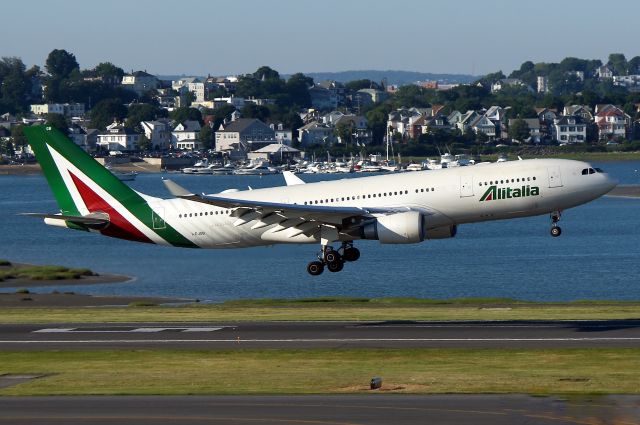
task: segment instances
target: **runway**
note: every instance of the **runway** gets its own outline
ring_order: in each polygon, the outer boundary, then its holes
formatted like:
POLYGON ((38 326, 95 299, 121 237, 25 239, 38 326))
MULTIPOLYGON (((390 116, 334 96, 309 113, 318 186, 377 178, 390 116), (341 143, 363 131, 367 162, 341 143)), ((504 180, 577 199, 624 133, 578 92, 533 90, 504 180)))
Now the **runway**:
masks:
POLYGON ((608 320, 603 321, 530 321, 496 322, 263 322, 229 323, 138 323, 117 324, 109 323, 85 324, 0 325, 0 350, 92 349, 172 348, 223 349, 264 348, 423 348, 537 348, 604 347, 609 348, 640 347, 640 320, 608 320))
POLYGON ((317 424, 325 425, 434 424, 514 425, 525 424, 550 425, 613 423, 624 425, 637 424, 640 419, 640 398, 636 396, 603 396, 569 400, 552 397, 533 397, 518 395, 436 395, 428 396, 406 395, 372 395, 368 396, 251 396, 93 397, 0 397, 0 424, 45 424, 49 425, 98 423, 103 424, 190 424, 213 423, 240 425, 247 424, 317 424))

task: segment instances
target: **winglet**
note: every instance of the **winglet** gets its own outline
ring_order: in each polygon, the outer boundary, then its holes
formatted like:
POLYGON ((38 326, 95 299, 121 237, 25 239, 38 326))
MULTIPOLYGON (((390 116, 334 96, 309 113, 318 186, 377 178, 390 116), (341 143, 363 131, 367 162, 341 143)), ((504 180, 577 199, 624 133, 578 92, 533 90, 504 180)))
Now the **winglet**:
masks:
POLYGON ((285 179, 287 186, 291 186, 296 185, 305 184, 305 182, 294 174, 293 172, 289 171, 283 171, 283 175, 285 179))
POLYGON ((162 181, 167 189, 170 193, 172 195, 176 197, 192 196, 194 194, 176 183, 171 180, 167 179, 163 179, 162 181))

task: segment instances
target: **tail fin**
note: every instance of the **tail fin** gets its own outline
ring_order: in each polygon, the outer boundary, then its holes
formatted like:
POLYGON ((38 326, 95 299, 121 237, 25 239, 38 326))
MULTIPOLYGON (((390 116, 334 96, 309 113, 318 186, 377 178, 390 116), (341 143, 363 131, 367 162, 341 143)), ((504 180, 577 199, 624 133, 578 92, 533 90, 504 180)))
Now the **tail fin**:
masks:
MULTIPOLYGON (((105 235, 123 239, 177 246, 196 247, 193 243, 170 226, 164 219, 164 211, 162 207, 153 207, 148 203, 159 204, 161 200, 138 193, 125 184, 55 128, 46 126, 31 126, 24 129, 25 134, 32 148, 57 201, 62 214, 54 221, 66 223, 68 227, 99 230, 94 225, 98 216, 100 221, 99 232, 105 235)), ((51 221, 57 216, 45 216, 51 221)))
POLYGON ((69 215, 87 215, 97 209, 104 208, 104 205, 98 206, 95 197, 96 191, 105 192, 123 205, 141 203, 145 202, 141 196, 121 181, 58 130, 48 126, 31 126, 25 128, 24 132, 32 148, 57 201, 62 214, 69 215))

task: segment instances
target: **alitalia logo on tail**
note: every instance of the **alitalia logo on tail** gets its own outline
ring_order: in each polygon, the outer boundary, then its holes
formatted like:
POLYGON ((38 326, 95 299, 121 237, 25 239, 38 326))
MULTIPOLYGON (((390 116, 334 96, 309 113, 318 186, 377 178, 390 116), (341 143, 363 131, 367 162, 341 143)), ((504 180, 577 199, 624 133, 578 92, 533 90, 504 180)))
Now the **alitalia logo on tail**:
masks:
POLYGON ((480 199, 480 202, 487 201, 499 200, 525 197, 538 196, 540 191, 539 192, 539 187, 535 186, 526 185, 519 188, 499 188, 494 185, 488 188, 485 192, 480 199))

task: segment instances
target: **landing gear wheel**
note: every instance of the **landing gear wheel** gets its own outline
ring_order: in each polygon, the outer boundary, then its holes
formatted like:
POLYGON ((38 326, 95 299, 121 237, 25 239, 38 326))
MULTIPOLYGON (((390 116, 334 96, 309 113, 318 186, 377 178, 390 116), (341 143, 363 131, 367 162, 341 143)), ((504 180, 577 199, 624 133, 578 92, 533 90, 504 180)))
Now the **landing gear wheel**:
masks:
POLYGON ((553 237, 557 237, 561 235, 562 231, 560 227, 558 226, 553 226, 550 231, 551 236, 553 237))
POLYGON ((341 261, 335 261, 327 264, 327 267, 330 272, 338 272, 342 270, 344 266, 344 263, 341 261))
POLYGON ((325 254, 324 259, 328 264, 336 262, 341 262, 341 258, 340 254, 336 251, 332 250, 328 250, 325 254))
POLYGON ((322 262, 318 261, 313 261, 308 264, 307 269, 308 273, 313 276, 317 276, 321 274, 324 270, 324 265, 322 262))
POLYGON ((360 257, 360 251, 356 248, 353 247, 349 248, 345 248, 344 252, 343 257, 345 261, 353 262, 358 260, 360 257))

